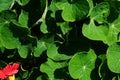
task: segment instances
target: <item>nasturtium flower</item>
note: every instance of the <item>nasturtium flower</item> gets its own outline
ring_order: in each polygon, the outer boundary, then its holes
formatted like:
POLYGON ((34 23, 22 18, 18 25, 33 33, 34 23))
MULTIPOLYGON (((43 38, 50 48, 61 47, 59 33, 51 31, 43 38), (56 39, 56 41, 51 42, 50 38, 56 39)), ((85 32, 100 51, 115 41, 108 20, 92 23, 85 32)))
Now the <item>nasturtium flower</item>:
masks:
POLYGON ((16 74, 18 72, 19 64, 18 63, 14 63, 13 65, 8 64, 3 70, 4 72, 7 76, 16 74))
POLYGON ((0 79, 2 79, 2 80, 6 78, 6 76, 4 72, 2 71, 4 70, 0 70, 0 79))
POLYGON ((6 67, 0 70, 0 80, 5 80, 3 79, 10 80, 15 80, 15 74, 18 73, 18 69, 20 65, 21 64, 15 63, 12 65, 8 64, 6 67))

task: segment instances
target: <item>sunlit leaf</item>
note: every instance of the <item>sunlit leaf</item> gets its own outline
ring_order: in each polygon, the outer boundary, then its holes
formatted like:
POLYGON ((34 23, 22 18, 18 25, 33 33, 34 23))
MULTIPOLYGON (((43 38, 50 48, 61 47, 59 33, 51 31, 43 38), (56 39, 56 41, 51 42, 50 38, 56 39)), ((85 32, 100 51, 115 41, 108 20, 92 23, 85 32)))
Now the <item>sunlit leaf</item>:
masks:
POLYGON ((91 76, 91 72, 95 67, 95 62, 97 57, 93 50, 91 50, 87 53, 83 52, 76 53, 72 58, 69 63, 69 72, 71 76, 75 79, 86 80, 91 80, 90 74, 91 76))
POLYGON ((119 52, 120 54, 120 44, 119 43, 115 43, 117 44, 114 44, 110 46, 109 47, 107 51, 107 62, 108 66, 111 71, 116 73, 120 73, 120 58, 119 58, 120 56, 119 52))
POLYGON ((88 24, 84 24, 82 30, 83 35, 87 37, 92 40, 98 40, 105 41, 107 38, 108 33, 108 29, 109 29, 107 25, 103 25, 97 26, 95 25, 94 21, 90 20, 92 21, 88 24))
POLYGON ((19 46, 18 49, 19 55, 23 58, 27 58, 27 57, 29 53, 29 47, 26 45, 22 45, 24 46, 19 46))
POLYGON ((28 12, 27 12, 23 10, 22 10, 20 15, 19 18, 19 23, 22 25, 20 26, 27 27, 28 27, 28 12))
POLYGON ((47 56, 52 59, 57 61, 70 59, 72 57, 64 54, 60 54, 58 51, 58 47, 54 44, 52 44, 48 47, 47 52, 47 56))
POLYGON ((56 3, 58 4, 56 4, 58 8, 64 10, 62 12, 62 16, 65 21, 67 21, 74 22, 74 21, 83 19, 88 13, 89 11, 89 6, 87 1, 85 0, 77 0, 75 1, 71 0, 74 2, 71 2, 71 3, 66 0, 66 1, 61 2, 63 1, 56 3))
POLYGON ((40 67, 40 71, 41 71, 47 74, 50 80, 54 80, 55 79, 54 76, 54 71, 57 69, 62 68, 66 66, 66 62, 55 62, 50 59, 48 59, 47 62, 43 63, 40 67))
POLYGON ((47 49, 46 45, 44 41, 38 41, 37 43, 37 47, 35 48, 34 55, 35 57, 39 57, 42 53, 44 51, 47 49))

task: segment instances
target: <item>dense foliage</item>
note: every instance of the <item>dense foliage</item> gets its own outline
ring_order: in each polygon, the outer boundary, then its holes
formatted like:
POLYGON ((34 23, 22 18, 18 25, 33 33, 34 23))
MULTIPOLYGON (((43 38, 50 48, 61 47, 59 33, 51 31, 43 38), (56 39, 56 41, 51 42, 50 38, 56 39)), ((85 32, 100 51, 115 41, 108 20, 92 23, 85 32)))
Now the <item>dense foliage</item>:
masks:
POLYGON ((120 80, 120 22, 120 0, 0 0, 0 69, 4 68, 7 64, 12 63, 20 63, 21 67, 20 66, 19 71, 16 75, 16 80, 120 80))

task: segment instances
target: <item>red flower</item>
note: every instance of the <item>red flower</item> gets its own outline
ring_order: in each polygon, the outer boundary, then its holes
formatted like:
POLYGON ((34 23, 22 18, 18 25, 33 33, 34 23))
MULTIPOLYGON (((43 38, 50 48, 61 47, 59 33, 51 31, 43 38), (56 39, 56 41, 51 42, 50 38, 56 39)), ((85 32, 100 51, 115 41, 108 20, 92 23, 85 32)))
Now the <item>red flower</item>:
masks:
POLYGON ((12 65, 8 64, 3 70, 3 71, 7 76, 16 74, 18 71, 18 69, 20 65, 21 64, 15 63, 12 65))
POLYGON ((0 79, 5 79, 6 77, 5 72, 4 74, 3 70, 0 70, 0 79))

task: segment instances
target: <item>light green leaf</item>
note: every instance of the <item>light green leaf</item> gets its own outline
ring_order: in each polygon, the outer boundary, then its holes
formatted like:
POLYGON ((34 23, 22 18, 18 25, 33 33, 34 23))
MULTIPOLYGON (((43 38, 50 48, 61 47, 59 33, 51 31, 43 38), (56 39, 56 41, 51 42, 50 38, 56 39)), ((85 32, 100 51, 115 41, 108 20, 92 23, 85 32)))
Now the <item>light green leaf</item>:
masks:
POLYGON ((113 80, 119 80, 118 77, 117 78, 116 76, 111 79, 113 80))
POLYGON ((107 3, 101 3, 97 5, 96 5, 92 12, 91 13, 90 18, 98 22, 98 23, 102 23, 105 22, 109 14, 109 4, 107 3))
POLYGON ((9 24, 7 23, 8 24, 3 24, 5 25, 1 27, 0 32, 0 40, 3 46, 8 49, 13 49, 18 47, 21 43, 20 43, 18 38, 14 37, 13 34, 9 28, 9 24))
POLYGON ((58 24, 60 27, 63 34, 64 35, 69 32, 72 28, 73 27, 70 27, 68 22, 64 22, 62 23, 58 23, 58 24))
POLYGON ((52 44, 48 47, 47 52, 47 56, 52 59, 56 61, 65 60, 72 58, 70 57, 72 56, 68 56, 64 54, 60 54, 58 51, 58 47, 54 44, 52 44))
POLYGON ((116 27, 120 32, 120 14, 117 19, 113 21, 113 22, 111 26, 112 26, 116 27))
POLYGON ((16 0, 16 3, 17 1, 19 5, 24 6, 27 4, 29 4, 27 3, 31 0, 16 0))
POLYGON ((72 58, 69 63, 69 72, 72 78, 82 80, 91 80, 90 76, 91 72, 95 67, 95 62, 97 57, 93 50, 91 50, 87 53, 83 52, 76 53, 72 58))
POLYGON ((109 30, 106 42, 108 45, 112 45, 114 43, 120 41, 118 39, 118 35, 120 31, 120 14, 117 19, 112 23, 109 23, 109 30))
POLYGON ((54 71, 57 69, 65 67, 67 64, 66 62, 55 62, 48 58, 47 62, 43 63, 40 67, 40 71, 43 72, 47 74, 49 78, 49 80, 55 80, 54 75, 54 71))
POLYGON ((107 54, 107 63, 110 70, 115 73, 120 73, 120 44, 118 43, 114 44, 112 44, 112 45, 108 47, 107 54))
POLYGON ((46 21, 43 21, 40 27, 40 31, 45 34, 46 33, 48 33, 47 26, 45 22, 46 21))
POLYGON ((19 55, 23 58, 27 58, 29 51, 28 45, 22 45, 18 47, 18 51, 19 55))
POLYGON ((109 31, 109 26, 105 24, 101 24, 100 23, 102 23, 105 22, 109 14, 109 7, 108 3, 101 3, 97 5, 92 11, 90 15, 90 23, 88 24, 84 24, 82 30, 83 35, 92 40, 99 40, 105 42, 103 43, 107 43, 107 38, 109 31), (97 26, 95 25, 95 21, 101 25, 97 26))
POLYGON ((83 19, 88 13, 89 11, 89 5, 87 1, 85 0, 79 0, 75 2, 73 0, 73 3, 69 3, 67 0, 65 1, 61 2, 63 1, 56 3, 56 5, 58 8, 64 10, 62 12, 62 16, 65 21, 74 22, 74 21, 83 19))
POLYGON ((94 7, 93 0, 87 0, 89 4, 90 9, 89 12, 88 16, 90 16, 91 13, 94 7))
POLYGON ((106 41, 108 33, 108 26, 107 25, 103 25, 97 26, 95 25, 94 21, 90 20, 92 21, 88 24, 84 24, 82 30, 83 35, 92 40, 97 40, 106 41))
POLYGON ((116 26, 114 24, 110 24, 109 29, 109 30, 106 42, 108 45, 112 45, 114 43, 118 41, 118 34, 120 31, 117 27, 116 29, 116 26))
POLYGON ((4 10, 8 10, 11 6, 13 2, 14 4, 14 0, 0 0, 0 12, 4 10))
POLYGON ((39 57, 42 53, 44 51, 47 49, 46 45, 44 41, 39 40, 38 42, 37 40, 37 47, 35 48, 34 55, 35 57, 39 57))
POLYGON ((20 23, 22 27, 26 27, 27 29, 28 25, 28 12, 27 12, 23 10, 22 9, 20 16, 19 17, 19 21, 18 22, 20 23))
POLYGON ((55 0, 52 0, 52 1, 49 7, 48 6, 48 10, 52 11, 51 16, 54 17, 56 16, 56 12, 58 9, 55 4, 55 0))

